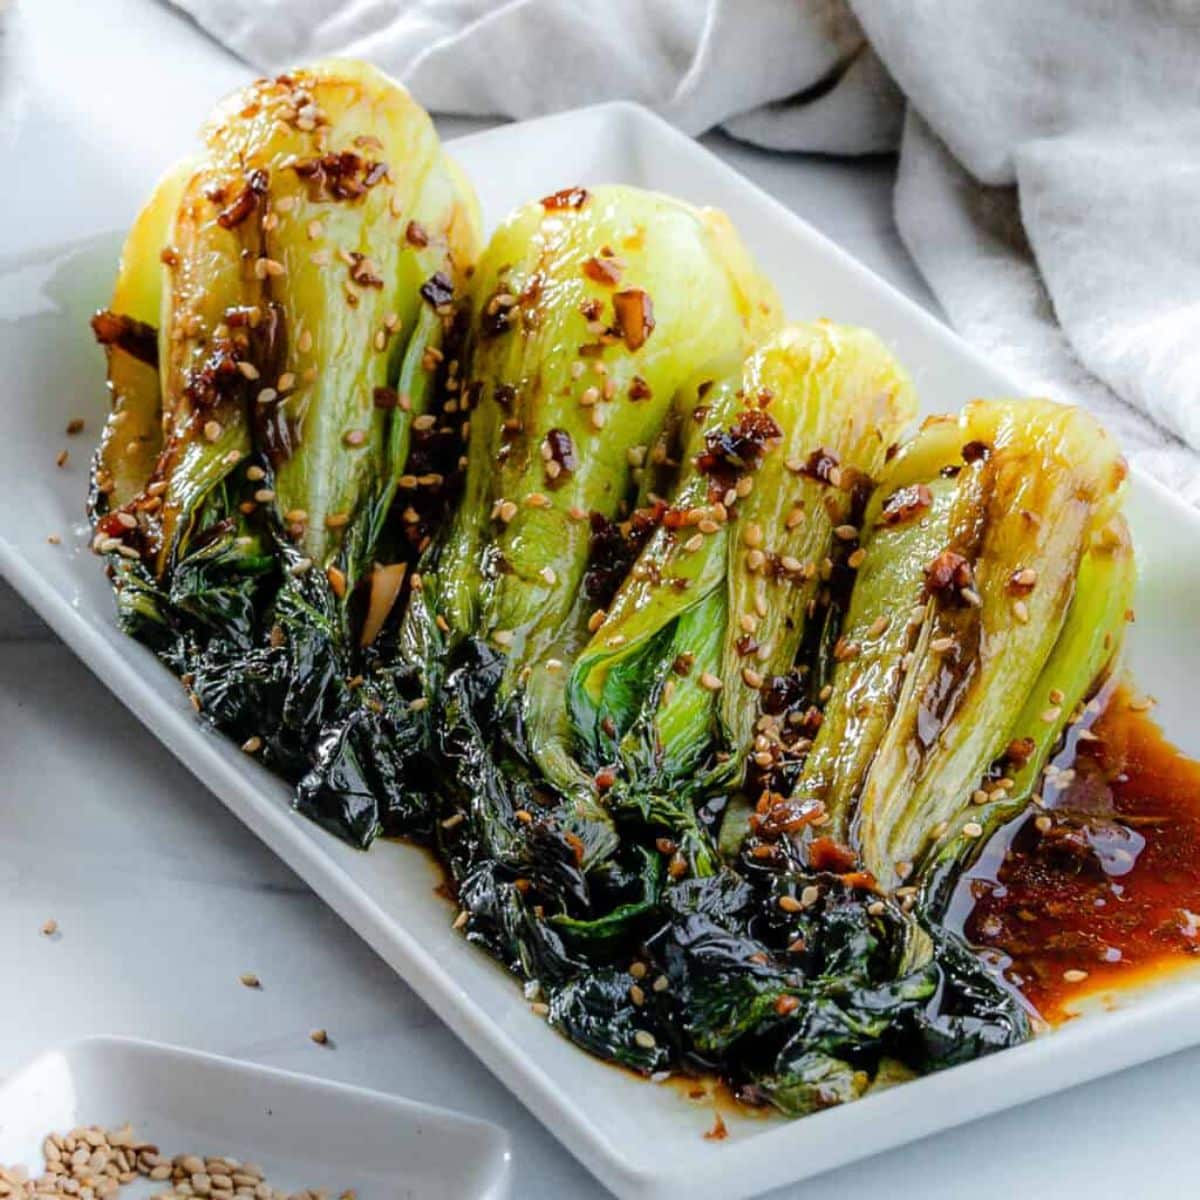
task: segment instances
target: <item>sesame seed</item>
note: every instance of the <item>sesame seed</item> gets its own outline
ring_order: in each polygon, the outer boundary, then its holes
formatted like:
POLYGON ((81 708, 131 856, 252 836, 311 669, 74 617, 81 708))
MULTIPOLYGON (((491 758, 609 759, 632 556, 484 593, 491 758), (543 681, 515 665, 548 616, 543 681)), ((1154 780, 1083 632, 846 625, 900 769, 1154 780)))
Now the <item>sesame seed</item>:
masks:
POLYGON ((604 426, 607 418, 604 410, 597 408, 592 408, 590 415, 590 423, 593 429, 597 431, 601 430, 604 426))
POLYGON ((260 373, 255 365, 247 361, 241 361, 237 363, 237 368, 241 375, 248 380, 256 380, 260 377, 260 373))
POLYGON ((289 572, 292 576, 297 577, 303 575, 313 567, 313 559, 305 557, 298 560, 289 567, 289 572))
POLYGON ((647 1049, 654 1049, 657 1045, 654 1035, 647 1031, 643 1030, 637 1030, 634 1035, 634 1041, 640 1048, 647 1049))
POLYGON ((548 1015, 550 1011, 549 1005, 544 1002, 539 1001, 531 1004, 530 1008, 533 1013, 538 1016, 544 1017, 548 1015))
POLYGON ((281 374, 276 382, 277 389, 281 392, 285 392, 290 390, 294 387, 296 378, 294 373, 288 372, 281 374))
POLYGON ((348 513, 333 513, 326 516, 324 524, 327 529, 336 529, 341 528, 348 524, 350 517, 348 513))
POLYGON ((211 442, 215 442, 220 438, 223 431, 222 425, 217 420, 209 420, 203 427, 203 432, 206 438, 211 442))
POLYGON ((880 916, 885 912, 886 906, 883 901, 877 900, 868 904, 867 909, 868 914, 874 916, 880 916))
POLYGON ((913 867, 913 863, 906 861, 900 861, 895 864, 894 868, 897 875, 902 880, 907 878, 911 874, 913 867))
POLYGON ((1030 618, 1028 607, 1025 601, 1018 599, 1013 602, 1012 607, 1012 612, 1017 621, 1023 624, 1028 622, 1030 618))
POLYGON ((835 536, 840 540, 847 541, 855 539, 858 535, 858 528, 851 524, 843 524, 835 527, 834 532, 835 536))
POLYGON ((720 691, 723 687, 723 681, 713 674, 707 671, 700 674, 699 681, 700 685, 707 690, 714 691, 720 691))
POLYGON ((1053 705, 1042 712, 1040 719, 1046 723, 1053 723, 1058 720, 1061 715, 1061 707, 1057 705, 1053 705))
POLYGON ((747 552, 745 559, 747 569, 752 572, 760 569, 765 563, 766 559, 763 551, 756 548, 747 552))
POLYGON ((936 653, 943 653, 948 652, 956 647, 956 642, 954 638, 949 636, 932 639, 930 645, 930 649, 936 653))
POLYGON ((801 905, 806 908, 811 906, 817 902, 820 897, 820 889, 815 885, 809 885, 802 889, 800 900, 801 905))
POLYGON ((635 983, 631 985, 628 992, 630 999, 634 1005, 640 1007, 644 1005, 645 1001, 645 993, 641 986, 635 983))
POLYGON ((513 631, 501 629, 493 632, 493 640, 499 645, 503 647, 508 647, 512 645, 514 641, 515 635, 513 631))
POLYGON ((310 1034, 310 1039, 316 1044, 325 1046, 328 1042, 328 1034, 325 1029, 319 1028, 313 1030, 310 1034))
POLYGON ((741 676, 744 683, 753 689, 760 689, 763 684, 763 676, 758 672, 748 667, 742 669, 741 676))
POLYGON ((962 828, 962 832, 966 837, 974 839, 983 835, 983 827, 977 822, 966 822, 962 828))
POLYGON ((528 507, 535 508, 542 508, 549 507, 551 502, 543 493, 537 492, 532 492, 525 498, 525 502, 528 507))
POLYGON ((867 552, 865 548, 859 547, 850 554, 847 559, 847 565, 852 569, 858 569, 865 560, 867 556, 867 552))
POLYGON ((1012 577, 1012 581, 1017 585, 1023 587, 1032 587, 1037 583, 1038 573, 1034 568, 1030 567, 1019 569, 1012 577))
POLYGON ((50 918, 41 926, 41 933, 47 937, 52 937, 58 932, 59 926, 57 920, 50 918))
POLYGON ((1051 817, 1043 814, 1035 818, 1034 825, 1038 832, 1043 834, 1047 833, 1051 830, 1053 823, 1051 817))
POLYGON ((365 443, 367 436, 364 430, 348 430, 343 436, 343 442, 349 447, 357 447, 361 446, 365 443))
POLYGON ((803 907, 802 903, 793 896, 785 894, 778 897, 778 904, 779 908, 788 913, 795 913, 801 911, 803 907))
POLYGON ((1138 696, 1131 699, 1128 704, 1129 711, 1139 712, 1146 711, 1152 708, 1155 702, 1151 697, 1143 696, 1138 696))
POLYGON ((539 571, 539 575, 547 585, 552 586, 557 582, 557 577, 556 573, 552 567, 546 566, 539 571))
POLYGON ((883 634, 888 628, 890 624, 890 617, 883 615, 876 617, 867 631, 867 636, 871 638, 877 637, 883 634))
POLYGON ((276 495, 275 491, 269 488, 262 488, 254 492, 254 500, 259 503, 268 503, 274 500, 276 495))
POLYGON ((702 534, 697 533, 688 539, 683 544, 683 549, 689 553, 694 553, 700 550, 705 542, 702 534))
POLYGON ((245 740, 241 745, 241 749, 248 754, 253 754, 257 752, 262 748, 263 740, 260 736, 254 735, 245 740))
POLYGON ((785 555, 779 560, 781 568, 787 572, 793 574, 798 574, 803 572, 804 566, 802 562, 793 556, 789 555, 785 555))
POLYGON ((640 961, 634 961, 629 968, 629 974, 635 979, 642 979, 648 974, 648 969, 645 963, 640 961))
POLYGON ((1065 982, 1076 983, 1081 982, 1088 978, 1088 971, 1076 968, 1064 970, 1062 976, 1065 982))
POLYGON ((746 527, 743 534, 743 541, 746 546, 752 548, 761 546, 763 541, 763 533, 760 525, 756 523, 751 522, 746 527))
POLYGON ((459 930, 466 926, 469 920, 470 913, 465 909, 461 909, 457 915, 452 925, 452 929, 459 930))
POLYGON ((261 983, 258 976, 251 972, 245 972, 240 977, 240 981, 242 985, 250 989, 261 989, 261 983))

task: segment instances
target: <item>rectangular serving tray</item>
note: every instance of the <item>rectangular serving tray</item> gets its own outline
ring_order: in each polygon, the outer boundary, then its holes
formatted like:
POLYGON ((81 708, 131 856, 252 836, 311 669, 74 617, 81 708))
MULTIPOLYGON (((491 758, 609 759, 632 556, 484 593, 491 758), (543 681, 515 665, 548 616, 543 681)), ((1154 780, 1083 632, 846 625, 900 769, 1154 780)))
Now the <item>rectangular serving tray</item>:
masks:
MULTIPOLYGON (((0 447, 0 571, 116 696, 236 814, 316 890, 438 1013, 463 1040, 589 1169, 621 1197, 736 1200, 1200 1041, 1200 978, 1190 973, 1140 992, 1100 998, 1079 1019, 1026 1045, 797 1121, 730 1118, 726 1141, 703 1140, 713 1110, 690 1102, 671 1085, 654 1085, 595 1061, 554 1033, 530 1009, 518 985, 450 929, 453 914, 436 893, 429 858, 412 847, 382 843, 365 855, 350 849, 290 811, 288 788, 197 718, 170 672, 116 629, 112 598, 82 518, 88 451, 106 410, 101 354, 92 344, 86 320, 108 297, 122 234, 118 232, 0 264, 0 362, 5 389, 0 447), (86 417, 87 438, 71 439, 71 460, 60 470, 54 465, 69 418, 86 417)), ((911 371, 927 412, 955 410, 972 397, 1011 395, 1020 391, 954 334, 770 197, 648 111, 630 104, 609 104, 469 136, 450 145, 477 185, 489 229, 515 205, 568 185, 616 182, 652 188, 725 209, 775 282, 793 319, 822 317, 869 326, 885 339, 911 371)), ((1200 656, 1200 515, 1148 478, 1135 474, 1128 504, 1141 572, 1128 658, 1139 683, 1159 700, 1157 716, 1182 750, 1200 754, 1193 697, 1200 656)))

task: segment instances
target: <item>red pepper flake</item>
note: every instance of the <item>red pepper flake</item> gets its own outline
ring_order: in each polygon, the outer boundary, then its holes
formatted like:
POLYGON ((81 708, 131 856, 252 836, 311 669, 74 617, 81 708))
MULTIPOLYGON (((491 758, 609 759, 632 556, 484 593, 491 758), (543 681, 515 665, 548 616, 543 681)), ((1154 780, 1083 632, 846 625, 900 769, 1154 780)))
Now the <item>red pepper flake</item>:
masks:
POLYGON ((583 274, 593 281, 601 285, 610 287, 615 286, 620 282, 622 268, 618 261, 607 258, 591 257, 584 262, 582 268, 583 274))
POLYGON ((232 203, 218 213, 217 222, 223 229, 230 230, 241 224, 257 209, 262 198, 267 194, 269 182, 269 173, 261 168, 251 171, 244 186, 232 203))
POLYGON ((812 452, 800 470, 801 474, 805 475, 819 482, 833 486, 840 486, 841 480, 841 475, 838 456, 829 449, 822 447, 812 452))
POLYGON ((775 1013, 782 1017, 786 1016, 795 1011, 799 1006, 799 1000, 794 995, 788 994, 778 996, 774 1004, 775 1013))
POLYGON ((711 1129, 704 1134, 704 1140, 717 1141, 726 1139, 728 1135, 728 1131, 725 1123, 720 1113, 718 1112, 714 1114, 714 1123, 711 1129))
POLYGON ((606 791, 612 788, 616 782, 616 773, 610 768, 604 768, 597 772, 594 778, 597 789, 602 792, 606 791))
POLYGON ((398 392, 393 388, 385 386, 376 386, 373 391, 373 403, 376 408, 387 410, 393 409, 397 407, 399 400, 398 392))
POLYGON ((1007 746, 1003 756, 1010 764, 1019 768, 1024 766, 1036 751, 1036 743, 1032 737, 1027 736, 1015 739, 1007 746))
POLYGON ((889 496, 882 507, 879 520, 880 524, 890 526, 906 523, 932 505, 932 493, 926 484, 920 483, 898 489, 889 496))
POLYGON ((808 865, 814 870, 842 874, 852 869, 857 861, 855 853, 848 847, 832 838, 827 836, 814 839, 808 847, 808 865))
POLYGON ((589 191, 581 187, 573 187, 571 188, 563 189, 543 198, 540 202, 545 210, 549 211, 567 209, 573 209, 577 210, 583 207, 590 197, 589 191))
POLYGON ((372 287, 382 289, 384 280, 376 273, 375 264, 370 258, 358 252, 350 252, 349 274, 353 282, 361 287, 372 287))
POLYGON ((153 368, 158 366, 157 331, 154 327, 123 314, 118 314, 106 309, 95 313, 91 320, 91 326, 97 342, 105 346, 114 346, 153 368))
POLYGON ((429 234, 420 223, 410 220, 407 225, 405 235, 407 242, 414 247, 423 248, 429 244, 429 234))
POLYGON ((962 555, 950 550, 944 550, 929 563, 925 569, 926 574, 925 591, 927 595, 944 597, 949 594, 973 586, 974 580, 973 571, 969 562, 962 555))
POLYGON ((640 289, 630 289, 614 294, 613 303, 617 326, 628 348, 632 351, 639 349, 647 340, 655 328, 652 303, 648 294, 640 289))
POLYGON ((581 838, 573 832, 567 831, 563 836, 565 841, 571 848, 574 853, 577 863, 582 863, 585 856, 585 846, 581 838))
POLYGON ((637 401, 647 399, 652 397, 652 391, 646 380, 639 375, 634 374, 628 388, 628 395, 630 400, 637 401))
POLYGON ((749 409, 742 413, 730 429, 709 432, 705 440, 706 450, 696 457, 696 467, 701 473, 710 476, 710 498, 716 500, 724 496, 727 491, 735 486, 741 477, 759 466, 768 443, 782 437, 782 430, 773 417, 759 409, 749 409))
POLYGON ((453 282, 442 272, 437 272, 426 281, 420 288, 420 293, 424 299, 436 308, 451 302, 454 296, 453 282))
POLYGON ((545 435, 545 444, 549 452, 551 461, 557 464, 561 472, 569 473, 575 471, 578 466, 578 460, 571 436, 568 431, 560 428, 553 428, 545 435))

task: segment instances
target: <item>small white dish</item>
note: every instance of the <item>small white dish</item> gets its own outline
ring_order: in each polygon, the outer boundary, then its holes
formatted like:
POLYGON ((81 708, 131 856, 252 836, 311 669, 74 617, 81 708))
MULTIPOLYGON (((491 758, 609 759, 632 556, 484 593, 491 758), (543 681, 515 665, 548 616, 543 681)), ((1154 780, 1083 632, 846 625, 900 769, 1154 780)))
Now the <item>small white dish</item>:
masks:
MULTIPOLYGON (((41 1172, 43 1138, 50 1132, 64 1133, 81 1124, 114 1129, 129 1121, 138 1139, 155 1143, 166 1156, 185 1153, 232 1158, 261 1166, 270 1184, 287 1192, 321 1188, 334 1198, 349 1190, 360 1200, 504 1200, 509 1191, 510 1153, 508 1134, 492 1124, 411 1101, 222 1057, 132 1039, 92 1037, 46 1053, 0 1086, 0 1165, 26 1164, 35 1178, 41 1172)), ((143 1196, 150 1192, 145 1181, 134 1181, 119 1193, 143 1196)))
MULTIPOLYGON (((1117 1011, 1094 1010, 1047 1037, 793 1122, 726 1114, 729 1138, 705 1141, 713 1106, 689 1101, 676 1086, 647 1083, 584 1054, 534 1014, 514 979, 450 928, 455 912, 435 890, 439 878, 423 850, 392 842, 360 854, 292 811, 287 786, 198 719, 177 681, 150 653, 117 630, 110 587, 94 555, 83 515, 87 454, 107 410, 101 353, 90 341, 87 318, 107 301, 123 234, 115 233, 0 262, 0 368, 5 386, 0 459, 0 571, 121 701, 374 948, 581 1162, 624 1200, 732 1200, 785 1184, 1200 1041, 1200 975, 1196 970, 1138 995, 1122 994, 1117 1011), (87 436, 68 440, 63 428, 77 416, 87 419, 87 436), (59 470, 55 455, 69 445, 71 459, 59 470)), ((971 397, 1015 395, 1022 390, 943 325, 692 140, 641 107, 617 102, 499 128, 449 143, 477 186, 489 230, 517 204, 575 184, 628 183, 724 209, 778 288, 790 317, 865 324, 886 340, 913 375, 925 412, 957 411, 971 397)), ((1200 756, 1195 690, 1200 662, 1200 514, 1135 470, 1127 509, 1138 555, 1137 623, 1129 629, 1129 659, 1137 682, 1159 700, 1155 717, 1184 752, 1200 756)))

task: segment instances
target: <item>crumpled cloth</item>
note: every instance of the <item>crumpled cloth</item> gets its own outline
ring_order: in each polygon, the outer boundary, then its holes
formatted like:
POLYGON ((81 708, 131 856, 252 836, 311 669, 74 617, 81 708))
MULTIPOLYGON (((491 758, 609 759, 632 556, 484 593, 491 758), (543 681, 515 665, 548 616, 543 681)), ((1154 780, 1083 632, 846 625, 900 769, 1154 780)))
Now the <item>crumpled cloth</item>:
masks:
POLYGON ((736 137, 777 150, 852 154, 900 149, 895 201, 898 230, 954 326, 1030 391, 1080 403, 1095 411, 1121 439, 1129 456, 1180 494, 1200 504, 1200 7, 1188 0, 628 0, 171 0, 243 59, 268 72, 331 53, 365 57, 397 76, 434 112, 525 117, 615 98, 640 100, 692 135, 720 126, 736 137))

